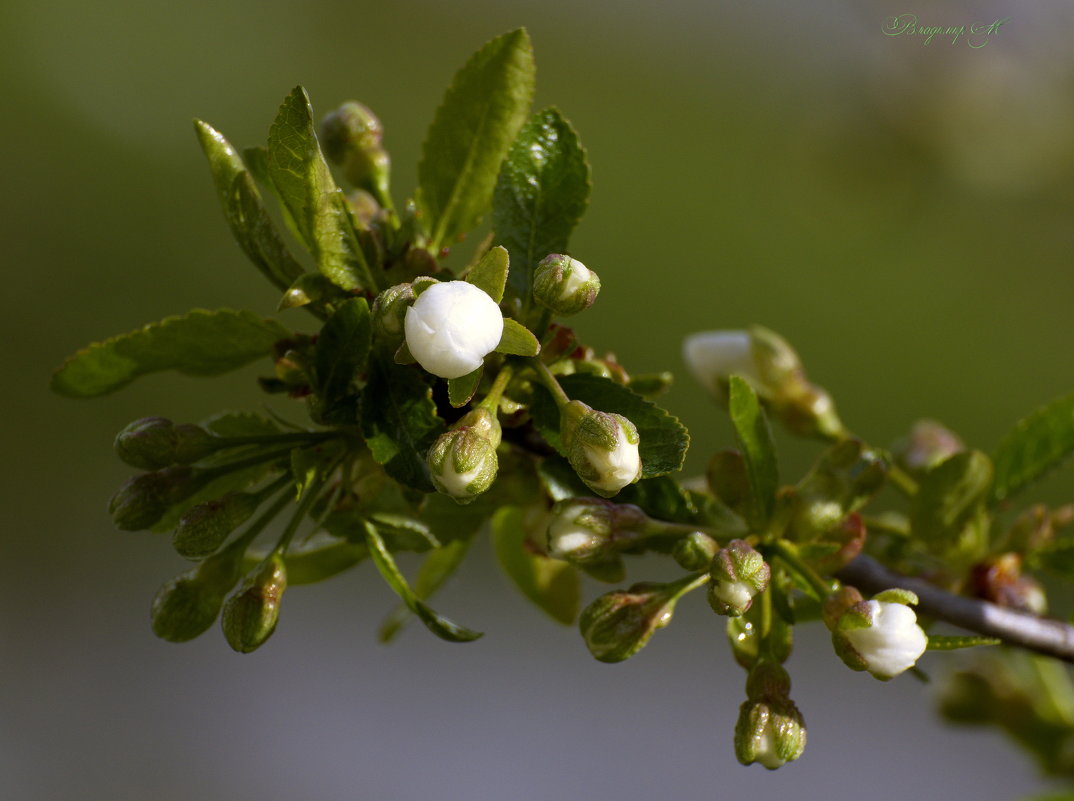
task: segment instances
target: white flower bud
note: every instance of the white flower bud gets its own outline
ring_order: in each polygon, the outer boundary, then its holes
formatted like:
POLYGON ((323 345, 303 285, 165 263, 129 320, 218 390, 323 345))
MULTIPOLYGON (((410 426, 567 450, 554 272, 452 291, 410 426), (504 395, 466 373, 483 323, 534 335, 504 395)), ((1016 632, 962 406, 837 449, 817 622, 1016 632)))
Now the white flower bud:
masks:
POLYGON ((559 315, 568 316, 579 313, 593 305, 600 288, 599 276, 579 261, 563 254, 550 254, 538 264, 534 274, 533 285, 534 296, 538 302, 559 315))
POLYGON ((570 463, 582 480, 593 490, 602 496, 609 497, 640 478, 642 470, 639 448, 640 437, 634 424, 622 415, 597 411, 579 401, 570 401, 562 411, 561 433, 570 463))
POLYGON ((615 546, 620 543, 629 543, 642 536, 650 519, 639 507, 628 504, 617 504, 597 498, 570 498, 559 501, 553 508, 548 530, 548 547, 550 556, 577 564, 584 564, 605 560, 615 553, 615 546))
POLYGON ((499 308, 489 295, 477 287, 464 281, 435 283, 423 291, 406 313, 404 325, 407 346, 417 362, 430 373, 447 379, 458 378, 473 372, 482 365, 484 357, 498 346, 503 330, 503 317, 499 308))
POLYGON ((873 599, 856 604, 846 611, 840 619, 833 633, 833 641, 838 654, 849 667, 858 670, 866 670, 877 679, 888 680, 913 667, 926 649, 929 638, 917 623, 916 613, 904 602, 873 599))
POLYGON ((497 474, 498 462, 495 443, 472 426, 465 426, 447 432, 439 438, 430 450, 427 459, 432 481, 438 490, 462 503, 468 503, 491 486, 497 474))
POLYGON ((760 553, 743 540, 735 539, 717 553, 712 561, 708 596, 710 604, 716 613, 735 617, 744 614, 751 606, 754 597, 767 589, 772 571, 760 553))
POLYGON ((760 381, 752 351, 752 342, 749 333, 743 330, 723 330, 695 333, 685 338, 683 345, 684 361, 697 381, 710 392, 716 395, 721 395, 720 381, 726 381, 731 374, 738 374, 756 388, 760 381))

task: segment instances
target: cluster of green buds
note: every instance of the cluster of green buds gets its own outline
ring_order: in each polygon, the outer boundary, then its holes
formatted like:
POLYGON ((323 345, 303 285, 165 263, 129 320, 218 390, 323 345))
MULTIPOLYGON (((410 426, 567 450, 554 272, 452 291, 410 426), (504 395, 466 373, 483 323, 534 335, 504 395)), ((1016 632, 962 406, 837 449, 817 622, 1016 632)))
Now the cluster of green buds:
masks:
POLYGON ((451 430, 440 436, 429 451, 427 461, 433 483, 438 490, 461 503, 468 503, 489 489, 496 477, 498 468, 497 449, 501 440, 501 428, 494 411, 483 405, 474 409, 458 421, 451 430))
POLYGON ((734 746, 737 759, 744 765, 758 763, 772 771, 799 758, 805 750, 807 734, 804 719, 790 696, 790 677, 781 665, 771 660, 763 660, 756 663, 749 672, 746 684, 747 700, 741 705, 734 735, 734 746))
POLYGON ((382 144, 383 130, 380 120, 368 107, 356 101, 348 101, 324 117, 321 123, 321 141, 325 155, 331 162, 340 166, 344 175, 351 184, 368 193, 382 206, 390 208, 390 156, 382 144))

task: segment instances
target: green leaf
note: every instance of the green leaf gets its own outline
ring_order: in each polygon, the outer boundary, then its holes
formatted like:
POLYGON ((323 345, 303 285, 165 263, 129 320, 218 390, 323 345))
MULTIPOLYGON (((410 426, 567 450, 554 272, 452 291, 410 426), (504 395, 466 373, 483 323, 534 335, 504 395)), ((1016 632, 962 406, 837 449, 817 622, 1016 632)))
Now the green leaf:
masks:
POLYGON ((237 152, 224 136, 203 121, 195 120, 194 125, 200 144, 208 159, 214 183, 229 226, 235 238, 246 255, 277 288, 285 289, 303 273, 303 268, 294 258, 279 237, 267 212, 254 182, 237 152))
POLYGON ((351 387, 358 375, 365 370, 369 355, 372 335, 371 317, 367 301, 363 298, 352 298, 341 305, 322 328, 315 345, 314 362, 321 416, 325 421, 345 424, 354 420, 355 398, 351 387))
POLYGON ((455 408, 459 408, 468 403, 475 393, 480 382, 483 372, 483 367, 479 366, 475 371, 461 377, 448 380, 448 392, 450 405, 455 408))
POLYGON ((746 381, 736 375, 731 375, 729 385, 729 412, 734 430, 735 438, 744 457, 751 490, 751 496, 748 511, 749 521, 754 530, 761 531, 773 512, 779 480, 774 447, 768 421, 753 389, 746 381))
POLYGON ((408 486, 424 492, 434 492, 424 455, 445 428, 443 420, 437 416, 431 388, 415 369, 394 364, 386 352, 376 351, 370 360, 368 381, 361 395, 361 420, 362 432, 375 460, 382 465, 391 477, 408 486))
POLYGON ((214 376, 239 368, 259 358, 270 355, 273 343, 292 334, 274 320, 261 318, 251 312, 223 309, 212 311, 195 309, 182 316, 173 316, 131 332, 91 345, 70 357, 53 375, 51 385, 54 392, 70 397, 96 397, 116 391, 143 374, 173 369, 191 376, 214 376))
POLYGON ((559 623, 571 625, 578 616, 581 598, 580 577, 577 569, 567 562, 552 559, 528 547, 523 510, 517 507, 503 507, 493 515, 491 530, 492 542, 498 563, 524 596, 559 623))
POLYGON ((497 241, 506 247, 512 258, 512 267, 508 280, 512 295, 522 300, 524 310, 529 307, 534 267, 549 253, 567 253, 570 235, 587 207, 590 190, 590 171, 585 152, 574 129, 558 110, 549 108, 535 114, 519 133, 500 170, 493 198, 493 226, 497 241))
POLYGON ((531 42, 525 29, 518 29, 490 41, 474 54, 454 78, 427 134, 418 171, 418 204, 430 228, 430 251, 434 253, 474 227, 488 210, 500 165, 524 122, 534 93, 535 71, 531 42))
POLYGON ((1074 393, 1056 400, 1034 412, 1019 422, 1001 441, 992 457, 995 467, 995 478, 990 499, 993 504, 1010 497, 1057 466, 1074 452, 1074 393))
MULTIPOLYGON (((422 601, 427 600, 458 570, 467 553, 472 540, 458 540, 444 547, 430 552, 425 558, 420 568, 413 587, 415 595, 422 601)), ((378 633, 378 640, 383 643, 389 643, 395 638, 413 614, 404 602, 391 612, 384 621, 378 633)))
POLYGON ((201 425, 216 436, 227 438, 253 436, 269 436, 281 433, 281 427, 268 417, 252 412, 245 411, 241 412, 224 412, 214 415, 201 425))
POLYGON ((357 240, 354 223, 344 194, 335 184, 320 149, 315 132, 312 110, 305 90, 299 85, 284 101, 269 132, 267 168, 269 177, 300 235, 315 257, 320 272, 346 291, 361 288, 376 290, 377 286, 357 240))
POLYGON ((508 251, 500 246, 489 249, 480 262, 467 272, 465 280, 471 284, 483 290, 498 304, 503 298, 509 267, 509 260, 508 251))
POLYGON ((640 507, 653 518, 675 522, 695 523, 699 512, 689 494, 672 476, 664 476, 645 479, 624 488, 616 498, 616 503, 629 503, 640 507))
POLYGON ((535 335, 527 328, 512 318, 504 318, 504 327, 500 341, 494 350, 506 354, 530 357, 535 356, 540 352, 540 345, 535 335))
MULTIPOLYGON (((642 462, 642 479, 649 478, 675 472, 681 469, 689 443, 689 433, 677 418, 623 386, 603 377, 589 374, 574 374, 557 378, 559 383, 570 398, 584 402, 596 410, 620 414, 630 419, 637 429, 640 437, 639 452, 642 462)), ((564 455, 559 435, 559 411, 547 390, 536 384, 531 412, 535 424, 541 434, 560 454, 564 455)))
POLYGON ((398 568, 391 554, 387 549, 376 528, 367 522, 366 527, 366 541, 370 555, 384 579, 406 605, 434 635, 451 642, 469 642, 481 637, 483 633, 474 631, 458 625, 436 613, 415 594, 398 568))
POLYGON ((982 636, 946 636, 930 635, 928 639, 927 650, 938 651, 946 651, 981 646, 991 646, 1003 644, 1001 639, 982 636))
POLYGON ((921 481, 911 506, 911 528, 914 537, 938 550, 956 545, 966 525, 982 506, 992 485, 993 473, 992 463, 986 455, 978 451, 964 451, 955 454, 929 470, 921 481))
MULTIPOLYGON (((333 540, 322 534, 300 544, 289 547, 284 557, 288 586, 318 583, 332 577, 352 567, 367 558, 369 554, 367 546, 363 543, 341 542, 333 540)), ((249 572, 259 564, 267 554, 255 551, 248 551, 243 557, 243 571, 249 572)))

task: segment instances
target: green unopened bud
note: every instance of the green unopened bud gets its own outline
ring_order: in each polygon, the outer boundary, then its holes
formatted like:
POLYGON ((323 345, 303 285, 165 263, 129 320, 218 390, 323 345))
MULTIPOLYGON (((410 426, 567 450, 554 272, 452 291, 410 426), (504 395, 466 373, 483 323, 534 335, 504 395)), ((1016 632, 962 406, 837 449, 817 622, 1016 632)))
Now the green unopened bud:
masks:
POLYGON ((189 496, 199 485, 196 472, 191 467, 172 467, 139 475, 131 478, 111 497, 109 511, 117 528, 128 531, 148 530, 161 519, 170 506, 189 496))
POLYGON ((326 116, 321 122, 321 140, 324 151, 329 160, 341 166, 348 181, 380 198, 386 197, 389 183, 390 160, 387 153, 381 145, 383 131, 380 121, 372 111, 362 104, 355 101, 348 101, 326 116))
POLYGON ((416 297, 413 285, 409 283, 403 283, 388 288, 377 295, 372 307, 372 323, 375 335, 391 346, 396 346, 405 339, 404 322, 407 310, 413 303, 416 297))
POLYGON ((536 267, 533 280, 533 297, 541 304, 555 313, 562 316, 574 315, 592 306, 600 289, 600 281, 597 275, 580 262, 568 256, 559 254, 551 254, 543 259, 536 267))
POLYGON ((618 546, 634 542, 642 536, 650 519, 639 507, 627 504, 618 504, 595 498, 567 498, 556 503, 552 510, 548 528, 548 546, 549 556, 582 565, 613 561, 618 552, 618 546))
POLYGON ((579 401, 569 401, 563 408, 561 414, 561 436, 570 463, 578 475, 593 491, 604 497, 611 497, 624 487, 639 480, 642 470, 639 448, 640 437, 634 424, 622 415, 597 411, 579 401))
POLYGON ((224 605, 222 623, 225 636, 229 644, 234 650, 244 653, 251 652, 259 647, 272 635, 278 622, 281 598, 287 586, 286 568, 282 556, 274 552, 245 579, 236 594, 230 597, 224 605))
POLYGON ((153 601, 151 613, 152 627, 155 635, 169 642, 185 642, 195 638, 208 629, 217 618, 226 594, 238 579, 241 554, 222 554, 184 573, 162 586, 153 601))
POLYGON ((747 701, 741 706, 734 737, 735 754, 741 764, 747 765, 757 762, 771 771, 802 756, 806 743, 806 729, 804 720, 796 705, 789 697, 790 678, 780 666, 768 660, 761 660, 751 671, 747 681, 747 701))
POLYGON ((178 553, 186 558, 199 559, 214 553, 234 530, 244 523, 257 509, 260 499, 256 494, 235 492, 218 499, 195 506, 182 516, 173 535, 173 545, 178 553))
POLYGON ((676 562, 686 570, 695 571, 705 569, 709 566, 719 550, 718 542, 710 536, 699 531, 695 531, 680 539, 673 548, 672 555, 676 562))
POLYGON ((474 427, 464 426, 441 435, 429 451, 427 461, 433 483, 439 491, 462 503, 468 503, 491 486, 497 474, 498 464, 495 444, 474 427))
POLYGON ((754 596, 766 590, 771 576, 771 570, 760 553, 743 540, 735 539, 717 553, 710 568, 711 579, 708 594, 709 603, 717 613, 734 617, 742 615, 751 607, 754 596))
POLYGON ((156 470, 175 464, 175 452, 178 438, 172 421, 162 417, 148 417, 134 421, 124 428, 115 438, 114 449, 119 458, 127 464, 143 470, 156 470))
POLYGON ((632 586, 626 591, 616 591, 604 594, 587 606, 580 618, 580 629, 587 647, 595 658, 603 662, 618 662, 628 659, 645 646, 654 632, 669 624, 679 594, 669 589, 677 585, 642 583, 632 586))

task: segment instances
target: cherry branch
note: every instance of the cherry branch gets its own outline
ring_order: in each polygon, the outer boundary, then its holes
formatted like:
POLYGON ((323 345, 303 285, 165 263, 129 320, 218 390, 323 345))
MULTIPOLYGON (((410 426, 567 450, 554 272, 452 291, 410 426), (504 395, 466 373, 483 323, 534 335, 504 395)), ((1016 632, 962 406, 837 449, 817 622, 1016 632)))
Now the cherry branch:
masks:
POLYGON ((941 589, 921 579, 906 577, 891 571, 867 556, 859 556, 835 575, 842 581, 870 594, 893 588, 908 589, 919 597, 918 609, 925 614, 985 636, 996 637, 1007 643, 1015 645, 1074 664, 1074 627, 1060 621, 1041 618, 999 606, 989 602, 956 595, 941 589))

